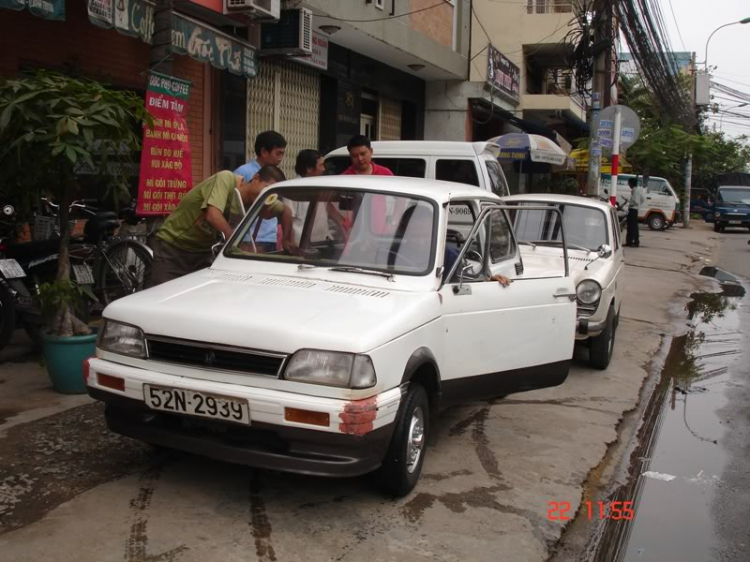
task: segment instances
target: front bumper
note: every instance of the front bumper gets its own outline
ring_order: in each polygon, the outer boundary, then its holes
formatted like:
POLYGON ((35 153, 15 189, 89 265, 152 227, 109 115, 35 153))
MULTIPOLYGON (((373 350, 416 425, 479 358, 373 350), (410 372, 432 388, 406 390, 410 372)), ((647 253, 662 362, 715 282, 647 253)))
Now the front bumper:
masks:
POLYGON ((330 399, 231 384, 184 378, 126 366, 100 359, 90 359, 88 390, 92 397, 106 404, 105 415, 108 426, 113 432, 146 442, 238 464, 283 471, 324 476, 356 476, 370 472, 379 467, 389 445, 401 397, 401 389, 396 388, 365 400, 353 401, 330 399), (150 409, 144 402, 143 384, 151 384, 223 395, 248 400, 251 425, 241 424, 150 409), (284 414, 286 406, 329 413, 330 427, 319 427, 288 421, 284 414), (98 374, 122 378, 126 382, 123 392, 99 385, 98 374))
POLYGON ((737 216, 727 215, 722 214, 719 218, 714 218, 714 222, 722 226, 729 227, 745 228, 750 227, 750 215, 745 214, 737 216), (734 222, 740 224, 729 224, 734 222))
POLYGON ((585 340, 590 338, 599 336, 605 328, 606 320, 595 320, 590 317, 579 317, 577 321, 576 340, 585 340))

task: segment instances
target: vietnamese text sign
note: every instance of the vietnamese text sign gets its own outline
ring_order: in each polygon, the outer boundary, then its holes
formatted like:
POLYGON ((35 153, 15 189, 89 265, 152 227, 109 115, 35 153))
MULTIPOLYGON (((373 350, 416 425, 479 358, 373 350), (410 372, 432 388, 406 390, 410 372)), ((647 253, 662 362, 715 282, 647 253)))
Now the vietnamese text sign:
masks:
POLYGON ((154 121, 151 128, 145 126, 141 161, 137 207, 137 214, 143 216, 164 215, 173 211, 186 192, 192 188, 192 177, 191 158, 187 123, 186 118, 190 83, 185 81, 151 72, 149 76, 146 98, 146 106, 154 121))
POLYGON ((519 100, 520 92, 520 69, 492 45, 488 45, 488 61, 487 80, 491 86, 495 87, 515 100, 519 100))
MULTIPOLYGON (((234 74, 250 78, 257 75, 258 63, 255 49, 247 43, 226 34, 219 30, 175 12, 172 17, 172 45, 175 53, 187 55, 202 62, 207 62, 217 68, 225 69, 234 74)), ((144 0, 88 0, 88 13, 90 21, 96 25, 108 29, 113 27, 123 34, 138 37, 146 43, 151 43, 154 30, 154 5, 144 0)))
POLYGON ((0 8, 5 8, 15 10, 21 10, 27 7, 32 14, 47 19, 61 21, 65 21, 65 0, 0 0, 0 8))
POLYGON ((320 70, 328 70, 328 55, 329 43, 326 37, 316 32, 313 32, 312 51, 312 55, 305 57, 292 57, 292 60, 311 66, 320 70))

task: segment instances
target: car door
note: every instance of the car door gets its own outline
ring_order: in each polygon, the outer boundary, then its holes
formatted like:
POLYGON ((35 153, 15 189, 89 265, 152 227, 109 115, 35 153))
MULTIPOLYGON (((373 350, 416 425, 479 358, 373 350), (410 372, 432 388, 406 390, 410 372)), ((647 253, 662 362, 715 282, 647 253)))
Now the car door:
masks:
POLYGON ((645 193, 646 205, 649 209, 657 209, 663 212, 669 220, 675 207, 673 195, 663 180, 655 179, 649 179, 648 186, 645 193))
POLYGON ((442 394, 446 403, 501 396, 506 394, 561 384, 567 376, 573 351, 576 317, 575 291, 572 279, 561 271, 560 276, 543 278, 517 278, 514 272, 521 259, 503 206, 491 205, 484 208, 479 214, 471 235, 463 245, 459 257, 439 291, 443 309, 444 337, 441 366, 442 394), (505 288, 499 282, 487 280, 491 273, 500 273, 514 280, 505 288))

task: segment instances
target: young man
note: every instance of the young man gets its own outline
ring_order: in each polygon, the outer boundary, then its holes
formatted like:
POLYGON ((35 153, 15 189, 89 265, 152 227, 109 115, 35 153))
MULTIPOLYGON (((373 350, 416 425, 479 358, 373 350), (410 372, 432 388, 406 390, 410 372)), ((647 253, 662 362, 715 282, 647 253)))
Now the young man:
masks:
MULTIPOLYGON (((326 171, 323 156, 319 151, 311 149, 305 149, 298 153, 295 165, 295 171, 298 178, 318 177, 323 175, 326 171)), ((299 201, 284 201, 290 207, 294 220, 294 226, 295 240, 298 245, 300 241, 309 206, 309 202, 299 201)), ((324 239, 329 233, 329 229, 324 221, 317 220, 314 224, 312 235, 313 240, 324 239)))
POLYGON ((351 139, 347 145, 351 161, 351 166, 342 173, 345 175, 370 175, 391 176, 395 175, 389 169, 372 162, 373 152, 370 139, 363 135, 356 135, 351 139))
MULTIPOLYGON (((154 260, 149 286, 154 286, 210 266, 213 260, 212 248, 221 232, 228 239, 234 231, 228 220, 230 214, 242 214, 235 190, 239 191, 242 204, 246 207, 252 204, 264 188, 285 179, 283 172, 274 166, 264 166, 247 182, 242 177, 227 171, 220 172, 200 183, 187 193, 158 231, 152 245, 154 260)), ((274 207, 274 215, 281 217, 284 232, 291 233, 292 225, 291 211, 285 206, 274 207)))
POLYGON ((643 188, 639 186, 636 178, 628 178, 628 184, 631 190, 631 195, 628 203, 627 226, 626 243, 623 245, 631 247, 639 247, 639 235, 638 218, 639 208, 644 201, 643 188))
MULTIPOLYGON (((254 147, 256 158, 244 165, 237 168, 234 173, 243 177, 246 182, 250 181, 260 168, 270 165, 279 167, 286 153, 287 142, 283 136, 277 132, 271 130, 260 133, 256 138, 254 147)), ((273 218, 262 222, 255 242, 267 251, 275 249, 277 241, 277 231, 278 221, 273 218)))

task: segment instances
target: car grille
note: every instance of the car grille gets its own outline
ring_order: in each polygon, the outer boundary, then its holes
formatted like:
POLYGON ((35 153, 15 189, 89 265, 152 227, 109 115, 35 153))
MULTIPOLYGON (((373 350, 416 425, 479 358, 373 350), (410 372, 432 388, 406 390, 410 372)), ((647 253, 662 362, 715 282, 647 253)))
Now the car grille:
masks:
POLYGON ((582 302, 577 302, 577 313, 578 317, 589 317, 593 315, 598 307, 598 303, 593 305, 589 305, 581 303, 582 302))
POLYGON ((254 351, 227 347, 198 342, 192 342, 148 337, 147 342, 149 360, 160 361, 193 366, 205 369, 240 372, 244 373, 269 376, 278 376, 285 360, 286 355, 254 351))

